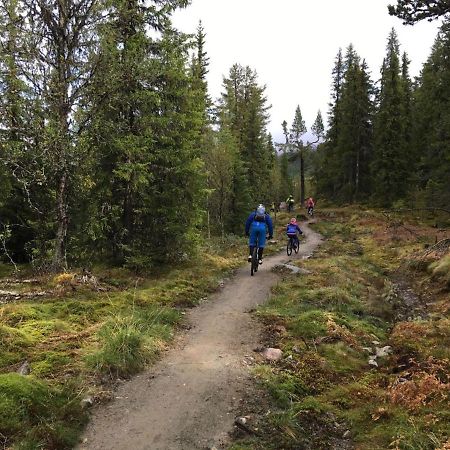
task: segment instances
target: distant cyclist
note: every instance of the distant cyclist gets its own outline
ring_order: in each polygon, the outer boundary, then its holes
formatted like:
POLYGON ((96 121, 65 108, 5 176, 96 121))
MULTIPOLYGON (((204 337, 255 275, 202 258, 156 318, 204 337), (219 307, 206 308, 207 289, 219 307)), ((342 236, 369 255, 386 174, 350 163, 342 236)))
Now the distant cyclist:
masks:
POLYGON ((286 233, 288 237, 289 238, 293 238, 294 240, 294 245, 297 249, 299 246, 299 241, 298 234, 304 234, 298 225, 296 218, 292 218, 286 228, 286 233))
POLYGON ((312 197, 309 197, 306 202, 306 205, 308 214, 312 216, 313 215, 313 211, 315 206, 315 202, 312 197))
POLYGON ((262 264, 263 254, 266 238, 266 228, 268 229, 269 235, 269 239, 273 239, 273 224, 270 215, 266 213, 264 205, 260 204, 255 211, 250 214, 245 225, 245 230, 246 236, 249 236, 249 254, 248 261, 251 262, 253 250, 258 240, 258 260, 259 264, 262 264))
POLYGON ((286 203, 288 207, 288 212, 292 212, 294 208, 294 205, 295 201, 293 196, 292 194, 287 198, 286 203))

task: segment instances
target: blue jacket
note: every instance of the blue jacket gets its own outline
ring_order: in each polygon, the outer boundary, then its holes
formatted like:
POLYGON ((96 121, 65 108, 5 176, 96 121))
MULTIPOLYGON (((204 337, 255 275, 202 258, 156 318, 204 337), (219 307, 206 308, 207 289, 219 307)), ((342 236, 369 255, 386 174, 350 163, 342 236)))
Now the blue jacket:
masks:
MULTIPOLYGON (((251 225, 254 221, 260 221, 262 220, 257 220, 255 219, 256 215, 256 212, 252 212, 249 216, 246 222, 245 227, 245 234, 249 234, 250 229, 251 225)), ((269 214, 266 213, 264 218, 263 220, 266 224, 268 228, 269 234, 271 236, 273 236, 273 225, 272 220, 269 214)))
POLYGON ((290 223, 287 225, 286 232, 288 234, 296 234, 298 230, 299 234, 303 234, 301 230, 297 224, 295 224, 295 225, 290 223))

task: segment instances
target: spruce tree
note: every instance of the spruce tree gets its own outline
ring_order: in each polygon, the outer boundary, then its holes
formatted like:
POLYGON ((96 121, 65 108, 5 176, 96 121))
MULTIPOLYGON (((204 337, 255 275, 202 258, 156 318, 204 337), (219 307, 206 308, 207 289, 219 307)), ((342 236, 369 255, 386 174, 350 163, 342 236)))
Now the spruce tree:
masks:
POLYGON ((329 198, 335 198, 338 187, 337 186, 338 182, 337 173, 339 170, 339 162, 336 153, 337 142, 341 120, 341 99, 344 80, 345 70, 344 58, 342 53, 342 49, 339 49, 332 72, 331 99, 328 117, 328 129, 325 143, 321 145, 316 156, 316 160, 314 172, 314 176, 317 192, 329 198))
POLYGON ((235 64, 230 70, 229 77, 224 79, 224 90, 219 107, 222 118, 226 118, 228 124, 238 146, 242 161, 248 173, 248 182, 253 203, 261 202, 270 197, 271 150, 267 144, 267 133, 266 129, 268 118, 268 107, 265 95, 265 86, 258 85, 257 74, 252 69, 235 64))
POLYGON ((348 61, 341 97, 341 120, 335 152, 338 163, 336 170, 335 185, 338 191, 336 192, 339 199, 347 202, 359 199, 360 195, 369 191, 369 168, 371 152, 371 133, 372 108, 371 95, 372 89, 365 62, 361 63, 359 58, 353 50, 348 61))
POLYGON ((374 138, 374 155, 372 168, 374 187, 374 199, 380 204, 390 206, 394 201, 404 197, 408 187, 408 149, 404 137, 404 107, 402 101, 402 84, 399 53, 399 45, 396 32, 393 28, 388 38, 387 51, 382 70, 380 91, 378 101, 379 105, 375 119, 374 138))
POLYGON ((306 147, 303 142, 302 138, 307 131, 307 129, 301 113, 299 104, 296 109, 293 122, 290 131, 289 136, 289 140, 291 147, 293 154, 294 152, 293 158, 298 158, 300 163, 300 201, 302 205, 305 200, 305 159, 306 147))
POLYGON ((188 44, 184 36, 172 31, 168 13, 162 5, 159 15, 155 16, 156 1, 144 7, 124 0, 115 0, 111 5, 109 20, 101 29, 101 69, 97 73, 91 92, 92 102, 85 114, 92 119, 85 138, 94 151, 92 170, 93 187, 90 194, 92 209, 90 216, 88 237, 94 241, 94 246, 106 256, 111 256, 116 263, 143 268, 178 257, 190 247, 200 208, 200 192, 202 185, 199 138, 204 122, 204 110, 198 106, 198 90, 192 87, 199 81, 187 68, 188 44), (163 32, 161 38, 149 35, 147 27, 153 27, 163 32))
POLYGON ((404 20, 404 24, 409 24, 411 25, 423 19, 432 20, 445 15, 448 19, 450 15, 450 4, 449 0, 397 0, 397 5, 388 5, 389 14, 394 15, 404 20))
POLYGON ((419 179, 418 187, 424 192, 424 198, 427 206, 433 206, 447 208, 450 203, 450 179, 449 175, 450 167, 450 20, 446 20, 442 25, 432 48, 431 54, 424 66, 414 96, 413 120, 414 124, 412 140, 419 163, 418 173, 419 179))

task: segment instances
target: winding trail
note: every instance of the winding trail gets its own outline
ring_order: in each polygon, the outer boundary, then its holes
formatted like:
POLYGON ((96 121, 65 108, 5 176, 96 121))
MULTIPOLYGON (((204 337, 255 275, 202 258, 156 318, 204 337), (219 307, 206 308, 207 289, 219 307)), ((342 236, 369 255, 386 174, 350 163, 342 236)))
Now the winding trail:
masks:
MULTIPOLYGON (((262 328, 247 312, 266 301, 270 294, 270 289, 279 278, 270 268, 289 260, 284 253, 271 257, 267 257, 255 276, 251 278, 247 264, 238 270, 235 276, 217 293, 211 296, 208 301, 189 311, 186 316, 191 328, 179 338, 176 344, 159 363, 119 387, 116 393, 116 400, 93 410, 91 420, 78 450, 191 450, 225 447, 232 429, 240 398, 252 383, 247 365, 243 361, 259 343, 262 328)), ((301 258, 310 255, 321 241, 320 236, 303 223, 306 239, 302 243, 298 255, 292 255, 291 259, 301 258)))

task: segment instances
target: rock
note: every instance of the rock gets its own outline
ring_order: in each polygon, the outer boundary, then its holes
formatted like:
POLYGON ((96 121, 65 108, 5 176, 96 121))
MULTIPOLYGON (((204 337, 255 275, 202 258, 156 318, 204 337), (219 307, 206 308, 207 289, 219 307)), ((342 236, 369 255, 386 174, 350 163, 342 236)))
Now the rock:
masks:
POLYGON ((29 375, 31 371, 31 367, 28 361, 24 361, 24 362, 17 371, 17 373, 24 376, 29 375))
POLYGON ((277 361, 281 359, 283 354, 281 350, 276 348, 267 348, 263 350, 262 355, 264 358, 270 361, 277 361))
POLYGON ((372 348, 367 347, 363 347, 363 350, 369 353, 372 353, 372 348))
POLYGON ((374 367, 378 367, 378 363, 376 361, 376 356, 374 355, 369 357, 368 364, 374 366, 374 367))
POLYGON ((375 340, 371 342, 373 343, 371 344, 376 345, 380 345, 380 342, 376 340, 375 340))
POLYGON ((350 434, 350 430, 346 430, 343 434, 343 438, 345 438, 349 437, 350 434))
POLYGON ((247 422, 247 418, 245 417, 237 417, 235 420, 235 424, 240 425, 245 425, 247 422))
POLYGON ((89 396, 89 397, 84 398, 80 403, 82 408, 85 409, 89 408, 93 406, 94 402, 93 398, 89 396))
POLYGON ((380 358, 383 357, 387 356, 392 353, 392 349, 391 346, 385 346, 381 348, 377 347, 376 348, 376 357, 380 358))
POLYGON ((274 331, 281 334, 285 334, 287 330, 286 329, 283 325, 275 325, 273 328, 274 331))

